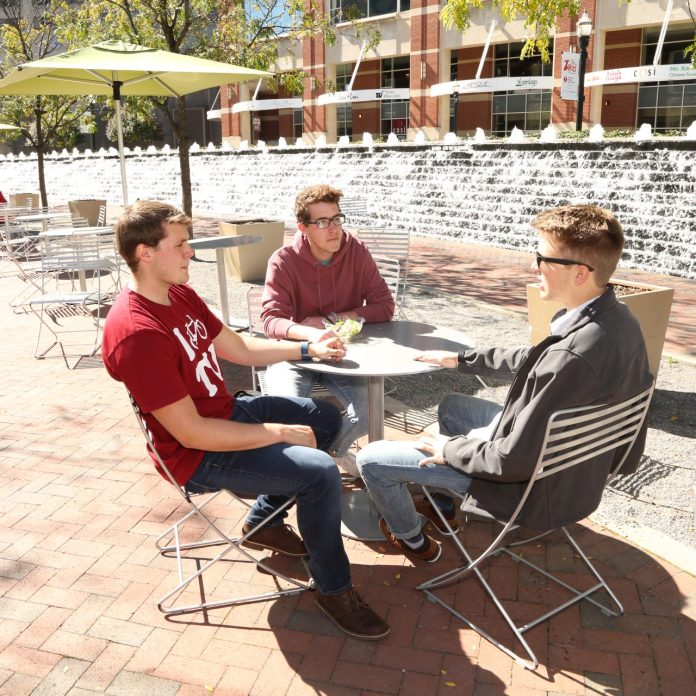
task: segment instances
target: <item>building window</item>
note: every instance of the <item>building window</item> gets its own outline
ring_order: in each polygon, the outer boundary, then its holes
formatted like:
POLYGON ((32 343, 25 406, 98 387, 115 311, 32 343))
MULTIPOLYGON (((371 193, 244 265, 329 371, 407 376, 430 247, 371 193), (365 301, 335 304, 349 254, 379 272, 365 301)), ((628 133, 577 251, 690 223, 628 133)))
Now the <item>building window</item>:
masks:
POLYGON ((302 107, 297 109, 293 109, 293 136, 297 141, 302 137, 303 133, 303 111, 302 107))
POLYGON ((410 88, 410 56, 402 56, 400 57, 383 59, 381 65, 381 87, 386 88, 410 88))
MULTIPOLYGON (((493 96, 491 133, 501 136, 509 135, 515 125, 523 131, 540 131, 550 122, 551 110, 551 90, 528 90, 520 91, 495 92, 493 96)), ((494 77, 552 76, 552 63, 542 63, 541 56, 533 56, 521 61, 519 57, 523 46, 522 42, 506 44, 497 44, 494 49, 494 77)), ((553 42, 550 42, 549 51, 553 56, 553 42)))
MULTIPOLYGON (((405 140, 409 123, 409 100, 380 100, 380 134, 385 137, 394 132, 400 140, 405 140)), ((381 65, 381 88, 408 88, 410 84, 410 57, 405 55, 400 57, 383 59, 381 65)))
POLYGON ((331 0, 330 9, 331 23, 336 24, 351 20, 378 16, 400 12, 404 12, 410 10, 410 0, 331 0))
MULTIPOLYGON (((345 135, 352 137, 352 103, 339 103, 336 108, 337 112, 337 137, 345 135)), ((340 64, 336 66, 336 92, 344 92, 350 83, 355 64, 351 63, 349 64, 340 64)))
MULTIPOLYGON (((668 81, 649 83, 639 83, 638 93, 637 126, 648 122, 654 131, 685 130, 696 118, 696 82, 692 81, 668 81)), ((665 65, 691 62, 683 51, 693 42, 693 30, 677 29, 666 33, 660 63, 665 65)), ((660 30, 659 28, 644 29, 643 40, 642 65, 651 65, 655 56, 660 30)))

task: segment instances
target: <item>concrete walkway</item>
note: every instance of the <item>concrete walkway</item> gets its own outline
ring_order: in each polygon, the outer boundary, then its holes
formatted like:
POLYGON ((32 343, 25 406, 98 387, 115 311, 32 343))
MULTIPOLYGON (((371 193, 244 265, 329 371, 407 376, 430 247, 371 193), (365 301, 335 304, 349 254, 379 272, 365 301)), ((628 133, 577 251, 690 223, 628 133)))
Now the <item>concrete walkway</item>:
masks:
MULTIPOLYGON (((0 473, 3 495, 0 505, 0 694, 145 695, 191 694, 374 696, 385 694, 539 695, 588 694, 681 696, 696 693, 696 579, 686 571, 636 547, 595 524, 575 525, 580 538, 625 605, 626 616, 611 621, 592 608, 576 606, 527 634, 543 662, 537 673, 526 672, 472 631, 462 628, 413 588, 435 569, 415 566, 380 543, 346 542, 356 585, 370 603, 386 615, 392 627, 391 637, 374 645, 344 637, 315 607, 311 595, 167 620, 157 611, 156 601, 177 578, 173 562, 157 555, 153 539, 184 510, 170 488, 153 470, 122 386, 110 380, 96 360, 70 372, 59 359, 35 360, 32 355, 37 323, 34 316, 11 313, 6 301, 20 289, 15 277, 0 279, 0 319, 3 330, 0 359, 5 367, 0 408, 0 473)), ((413 282, 436 286, 456 296, 465 294, 518 311, 529 256, 415 240, 413 282), (501 272, 501 259, 509 254, 510 264, 501 272)), ((555 589, 503 558, 492 566, 489 579, 519 618, 540 613, 558 594, 555 589)), ((669 348, 681 356, 694 357, 694 283, 668 282, 678 287, 669 348)), ((230 564, 204 583, 208 597, 222 596, 236 586, 267 588, 269 577, 230 564)), ((506 640, 508 636, 478 587, 469 580, 452 591, 456 602, 506 640)), ((554 544, 530 545, 524 551, 556 571, 575 577, 576 559, 554 544)), ((466 526, 466 539, 475 549, 490 539, 490 526, 477 523, 466 526)), ((215 512, 222 524, 232 527, 244 514, 234 506, 220 506, 215 512)), ((225 372, 232 389, 249 385, 249 369, 225 372)), ((446 543, 438 569, 455 559, 446 543)))

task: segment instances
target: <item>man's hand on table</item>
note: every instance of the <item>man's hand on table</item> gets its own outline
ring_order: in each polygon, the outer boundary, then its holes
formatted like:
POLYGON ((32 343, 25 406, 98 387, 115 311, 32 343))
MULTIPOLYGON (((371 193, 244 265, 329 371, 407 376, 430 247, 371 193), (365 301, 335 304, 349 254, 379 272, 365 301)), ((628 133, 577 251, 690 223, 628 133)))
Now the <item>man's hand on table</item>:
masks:
POLYGON ((458 364, 458 354, 450 351, 430 350, 432 351, 426 351, 418 355, 414 358, 415 360, 425 362, 429 364, 437 365, 448 368, 456 368, 458 364))
POLYGON ((309 346, 309 353, 311 357, 330 362, 338 362, 343 359, 346 353, 342 341, 334 333, 329 337, 317 342, 311 342, 309 346))
POLYGON ((426 467, 438 465, 445 465, 443 450, 445 444, 450 438, 443 435, 432 436, 428 435, 423 435, 415 442, 418 449, 430 454, 431 456, 425 458, 418 462, 418 467, 426 467))

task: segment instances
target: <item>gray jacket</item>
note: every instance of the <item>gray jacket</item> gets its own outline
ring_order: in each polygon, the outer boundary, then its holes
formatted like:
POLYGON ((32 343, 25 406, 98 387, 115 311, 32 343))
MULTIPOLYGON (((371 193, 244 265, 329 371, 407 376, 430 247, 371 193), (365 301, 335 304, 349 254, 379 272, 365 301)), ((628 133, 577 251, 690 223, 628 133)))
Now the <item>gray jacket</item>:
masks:
MULTIPOLYGON (((459 370, 491 376, 514 376, 500 420, 490 440, 469 439, 464 436, 453 437, 444 446, 445 463, 473 477, 469 492, 470 502, 491 513, 509 517, 520 500, 538 459, 548 418, 556 410, 587 405, 618 403, 649 387, 651 382, 645 346, 639 325, 626 306, 618 302, 611 287, 584 310, 579 319, 561 336, 550 336, 534 347, 517 349, 496 349, 463 351, 459 356, 459 370)), ((547 530, 582 519, 598 507, 608 475, 619 454, 610 451, 583 464, 536 482, 520 514, 519 523, 534 530, 547 530)), ((645 424, 620 473, 630 473, 636 469, 644 448, 647 425, 645 424)))

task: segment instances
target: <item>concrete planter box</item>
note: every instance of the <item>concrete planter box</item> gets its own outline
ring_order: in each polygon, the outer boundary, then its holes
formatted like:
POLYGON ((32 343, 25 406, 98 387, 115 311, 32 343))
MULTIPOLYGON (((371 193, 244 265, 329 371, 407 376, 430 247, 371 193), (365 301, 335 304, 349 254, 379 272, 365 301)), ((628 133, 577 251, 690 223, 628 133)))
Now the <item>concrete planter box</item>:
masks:
POLYGON ((263 241, 234 248, 225 249, 225 262, 227 274, 241 281, 248 281, 264 279, 266 274, 267 263, 273 252, 282 246, 284 235, 284 222, 276 220, 253 219, 234 219, 220 222, 220 234, 233 236, 250 235, 255 235, 263 237, 263 241))
POLYGON ((87 220, 88 226, 97 226, 101 206, 106 207, 106 200, 100 199, 80 199, 78 200, 72 200, 68 201, 69 210, 72 217, 83 218, 87 220))
MULTIPOLYGON (((673 288, 643 284, 631 281, 623 281, 619 279, 613 279, 609 282, 618 287, 641 289, 633 294, 621 294, 618 299, 627 305, 638 321, 645 340, 651 375, 657 377, 674 292, 673 288)), ((550 333, 550 322, 555 313, 562 308, 562 304, 551 301, 544 301, 540 298, 538 285, 528 283, 527 288, 528 322, 530 327, 530 337, 533 344, 537 344, 550 333)))
POLYGON ((40 207, 40 194, 27 192, 28 193, 22 193, 10 194, 10 205, 16 207, 28 207, 32 210, 38 210, 40 207))

